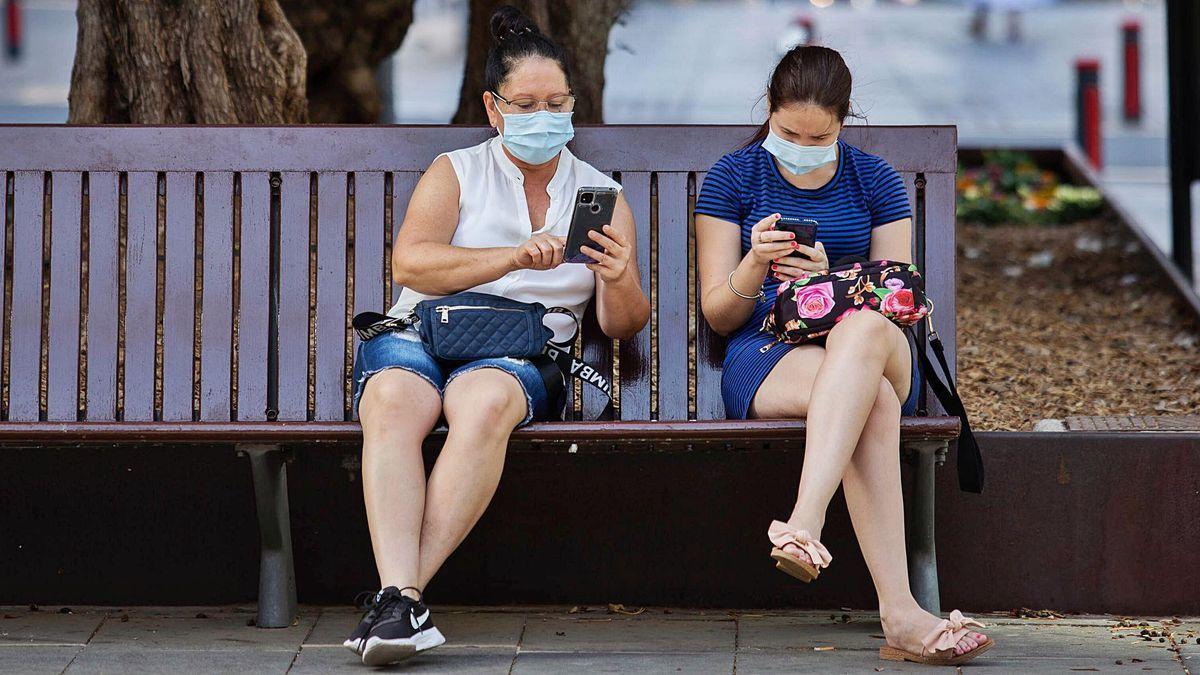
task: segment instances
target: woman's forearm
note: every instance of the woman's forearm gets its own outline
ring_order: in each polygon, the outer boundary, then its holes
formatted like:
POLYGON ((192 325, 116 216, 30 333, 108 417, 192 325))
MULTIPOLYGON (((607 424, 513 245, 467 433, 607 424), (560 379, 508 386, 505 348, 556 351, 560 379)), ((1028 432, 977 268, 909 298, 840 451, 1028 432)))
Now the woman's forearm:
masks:
POLYGON ((608 337, 616 339, 627 339, 632 337, 646 325, 650 316, 650 308, 648 299, 642 289, 638 279, 630 273, 614 282, 601 282, 597 287, 598 319, 603 331, 608 337))
POLYGON ((760 290, 768 268, 749 256, 745 256, 735 269, 731 280, 727 276, 706 289, 702 298, 702 311, 712 330, 722 335, 728 335, 744 325, 753 313, 757 300, 740 297, 730 289, 730 282, 742 295, 757 296, 760 290))
POLYGON ((430 242, 421 242, 409 245, 394 258, 393 279, 396 283, 427 295, 446 295, 454 293, 496 280, 517 269, 513 259, 514 249, 509 247, 485 248, 468 248, 430 242))

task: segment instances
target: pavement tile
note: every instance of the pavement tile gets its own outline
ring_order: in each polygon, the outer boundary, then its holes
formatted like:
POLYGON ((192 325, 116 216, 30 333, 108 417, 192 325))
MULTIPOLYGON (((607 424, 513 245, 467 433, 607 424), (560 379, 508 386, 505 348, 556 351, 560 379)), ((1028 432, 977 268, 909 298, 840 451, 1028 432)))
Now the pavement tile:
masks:
MULTIPOLYGON (((516 613, 468 611, 460 609, 440 610, 434 608, 432 617, 435 623, 450 645, 496 648, 515 648, 525 621, 525 615, 516 613)), ((354 610, 341 608, 322 611, 311 634, 305 642, 306 646, 340 645, 357 625, 362 613, 354 610)))
POLYGON ((85 643, 104 619, 106 615, 105 610, 99 609, 77 610, 70 614, 59 613, 58 608, 31 611, 26 607, 0 607, 0 645, 37 643, 41 644, 80 645, 85 643))
POLYGON ((737 653, 737 673, 745 674, 781 672, 794 673, 861 673, 920 671, 929 672, 929 667, 915 664, 881 661, 875 651, 843 650, 816 652, 811 650, 801 651, 764 650, 737 653))
POLYGON ((521 652, 551 651, 556 652, 642 652, 732 652, 735 644, 735 623, 730 617, 708 620, 666 619, 655 617, 602 617, 578 619, 558 616, 535 616, 528 618, 522 642, 521 652))
POLYGON ((262 629, 246 624, 256 614, 251 610, 204 608, 178 608, 155 609, 148 608, 128 610, 107 619, 89 643, 94 646, 118 646, 123 648, 209 650, 267 650, 295 652, 316 620, 317 612, 313 610, 304 610, 296 624, 285 629, 262 629), (196 618, 201 613, 207 618, 196 618))
POLYGON ((84 647, 81 646, 6 645, 0 647, 0 673, 17 673, 32 675, 44 673, 59 675, 84 647))
POLYGON ((555 653, 549 652, 527 653, 523 650, 516 661, 512 672, 517 674, 532 673, 560 673, 577 672, 600 673, 669 673, 673 675, 678 673, 701 674, 711 673, 730 674, 733 669, 733 652, 704 654, 663 652, 647 653, 555 653))
POLYGON ((81 652, 66 672, 71 675, 95 673, 109 673, 123 675, 159 674, 168 672, 196 674, 261 673, 284 673, 295 657, 294 652, 259 649, 255 650, 153 649, 124 645, 89 646, 81 652))
MULTIPOLYGON (((512 664, 515 650, 493 650, 468 647, 455 648, 447 645, 424 653, 405 662, 393 670, 402 670, 406 673, 418 672, 459 673, 507 673, 512 664)), ((374 671, 363 666, 359 658, 342 647, 312 647, 306 646, 301 651, 288 675, 306 675, 320 673, 363 675, 374 671)))
POLYGON ((1051 626, 1039 625, 998 625, 987 628, 983 631, 998 642, 992 652, 1024 660, 1074 658, 1095 658, 1103 660, 1122 660, 1128 663, 1133 658, 1138 658, 1145 662, 1174 660, 1174 655, 1164 643, 1148 642, 1132 637, 1113 639, 1111 630, 1098 627, 1051 626))
POLYGON ((811 617, 743 617, 739 620, 738 645, 739 650, 792 650, 811 652, 815 647, 832 646, 839 650, 876 650, 883 643, 881 626, 876 616, 844 623, 831 622, 826 615, 822 621, 811 621, 811 617))

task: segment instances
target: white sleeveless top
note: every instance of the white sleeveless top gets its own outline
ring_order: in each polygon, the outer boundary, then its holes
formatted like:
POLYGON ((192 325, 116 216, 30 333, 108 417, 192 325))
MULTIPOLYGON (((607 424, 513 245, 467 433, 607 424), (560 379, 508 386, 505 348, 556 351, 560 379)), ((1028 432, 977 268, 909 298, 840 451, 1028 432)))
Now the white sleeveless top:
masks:
MULTIPOLYGON (((450 160, 458 180, 460 192, 458 225, 449 244, 467 248, 508 247, 520 245, 534 235, 524 192, 522 171, 505 155, 498 135, 479 145, 444 153, 450 160)), ((581 320, 585 309, 595 290, 595 274, 583 264, 565 263, 552 270, 519 270, 468 290, 496 295, 523 302, 539 302, 548 307, 559 306, 569 309, 581 320)), ((580 187, 621 187, 615 181, 574 156, 568 149, 563 148, 555 174, 547 186, 550 202, 541 232, 567 237, 576 193, 580 187)), ((388 314, 394 317, 406 317, 418 302, 432 297, 405 287, 388 314)), ((555 340, 567 340, 575 326, 568 316, 546 315, 546 324, 555 331, 555 340)))

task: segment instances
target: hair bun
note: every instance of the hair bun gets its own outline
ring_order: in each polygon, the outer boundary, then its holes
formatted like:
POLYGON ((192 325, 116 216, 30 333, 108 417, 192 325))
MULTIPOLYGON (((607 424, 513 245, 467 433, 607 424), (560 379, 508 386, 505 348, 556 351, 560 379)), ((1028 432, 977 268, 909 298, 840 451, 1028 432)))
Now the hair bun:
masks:
POLYGON ((519 10, 511 5, 503 5, 494 12, 491 18, 490 29, 491 37, 497 44, 523 35, 539 35, 540 31, 535 23, 519 10))

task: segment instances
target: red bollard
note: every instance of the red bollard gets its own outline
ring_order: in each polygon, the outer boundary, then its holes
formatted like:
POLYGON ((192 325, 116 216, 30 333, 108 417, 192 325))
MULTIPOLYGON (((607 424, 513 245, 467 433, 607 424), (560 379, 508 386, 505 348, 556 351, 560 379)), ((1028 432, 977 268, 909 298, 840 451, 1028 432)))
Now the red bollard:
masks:
POLYGON ((803 16, 796 19, 795 23, 804 33, 804 38, 801 43, 804 45, 812 45, 816 44, 815 24, 812 18, 808 16, 803 16))
POLYGON ((16 60, 20 55, 22 31, 20 9, 17 0, 5 0, 5 35, 6 51, 10 59, 16 60))
POLYGON ((1099 60, 1091 58, 1081 58, 1076 60, 1077 86, 1077 94, 1076 98, 1077 116, 1076 141, 1085 154, 1093 168, 1100 170, 1102 166, 1101 102, 1099 86, 1099 60))
POLYGON ((1140 92, 1140 23, 1135 19, 1129 19, 1122 24, 1123 50, 1123 115, 1126 122, 1139 122, 1141 117, 1140 92))

